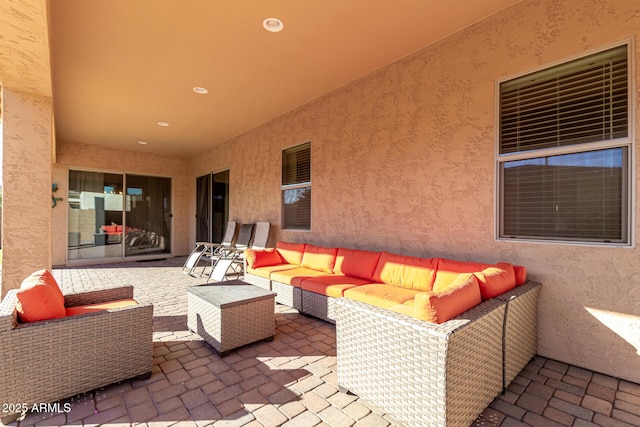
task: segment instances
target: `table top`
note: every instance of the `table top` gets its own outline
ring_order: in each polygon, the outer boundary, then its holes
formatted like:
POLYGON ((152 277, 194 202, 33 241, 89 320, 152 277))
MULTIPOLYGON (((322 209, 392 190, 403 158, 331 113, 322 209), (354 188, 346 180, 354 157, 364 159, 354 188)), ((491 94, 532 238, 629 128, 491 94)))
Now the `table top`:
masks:
POLYGON ((218 307, 223 308, 268 298, 274 298, 277 293, 247 283, 239 280, 228 281, 188 287, 188 292, 218 307))

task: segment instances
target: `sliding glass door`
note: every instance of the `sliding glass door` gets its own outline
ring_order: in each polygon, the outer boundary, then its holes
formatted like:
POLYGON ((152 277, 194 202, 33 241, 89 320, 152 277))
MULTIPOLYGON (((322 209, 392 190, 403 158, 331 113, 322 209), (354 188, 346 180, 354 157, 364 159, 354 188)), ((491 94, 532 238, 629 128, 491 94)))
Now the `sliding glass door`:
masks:
POLYGON ((196 185, 196 241, 213 242, 217 243, 221 242, 225 232, 229 216, 229 170, 225 170, 217 173, 205 175, 197 178, 196 185))
POLYGON ((126 175, 126 211, 125 215, 127 231, 125 245, 125 256, 145 254, 170 253, 171 223, 171 179, 136 175, 126 175))
POLYGON ((115 174, 77 171, 69 171, 68 217, 68 260, 122 257, 123 217, 123 176, 115 174))
POLYGON ((167 254, 171 252, 171 179, 155 177, 71 170, 69 174, 68 217, 68 260, 102 259, 144 255, 167 254))

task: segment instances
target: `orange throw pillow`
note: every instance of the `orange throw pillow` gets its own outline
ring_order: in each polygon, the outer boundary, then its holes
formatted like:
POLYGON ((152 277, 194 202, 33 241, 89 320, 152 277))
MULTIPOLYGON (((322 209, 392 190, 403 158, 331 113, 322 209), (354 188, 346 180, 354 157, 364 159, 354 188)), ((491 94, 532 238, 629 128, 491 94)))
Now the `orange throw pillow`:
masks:
POLYGON ((527 279, 527 271, 525 266, 521 266, 515 265, 514 268, 516 279, 516 286, 519 286, 525 283, 527 279))
POLYGON ((255 250, 251 249, 247 249, 245 252, 245 257, 250 268, 257 268, 282 264, 283 261, 279 253, 274 249, 255 250))
POLYGON ((481 297, 479 285, 476 276, 470 273, 463 273, 448 287, 437 292, 427 292, 416 294, 414 302, 414 316, 419 319, 440 324, 452 319, 460 314, 481 303, 481 297))
POLYGON ((474 273, 478 279, 481 294, 483 300, 493 298, 516 287, 516 277, 513 266, 510 264, 500 262, 493 266, 490 266, 480 272, 474 273))
POLYGON ((19 320, 25 323, 64 317, 65 315, 64 298, 57 283, 51 273, 46 270, 41 270, 34 273, 25 279, 21 285, 21 289, 16 293, 17 299, 16 308, 19 320))

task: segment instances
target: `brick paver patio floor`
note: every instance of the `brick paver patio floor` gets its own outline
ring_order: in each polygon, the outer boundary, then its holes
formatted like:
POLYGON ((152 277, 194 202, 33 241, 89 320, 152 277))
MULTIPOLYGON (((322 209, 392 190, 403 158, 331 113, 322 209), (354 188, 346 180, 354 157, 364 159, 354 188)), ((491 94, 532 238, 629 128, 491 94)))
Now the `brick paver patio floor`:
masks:
MULTIPOLYGON (((310 427, 315 426, 397 426, 392 419, 363 399, 339 391, 337 385, 335 327, 328 323, 301 315, 287 307, 276 305, 276 336, 272 342, 261 341, 238 349, 222 359, 197 335, 186 328, 186 288, 205 281, 180 273, 183 257, 160 261, 121 263, 101 266, 55 269, 54 274, 66 292, 120 284, 133 284, 136 300, 154 303, 154 356, 153 375, 149 380, 122 382, 69 399, 71 410, 67 413, 31 413, 13 425, 158 425, 268 426, 310 427)), ((511 384, 506 394, 497 398, 474 424, 478 426, 640 426, 640 385, 621 380, 537 356, 511 384)))

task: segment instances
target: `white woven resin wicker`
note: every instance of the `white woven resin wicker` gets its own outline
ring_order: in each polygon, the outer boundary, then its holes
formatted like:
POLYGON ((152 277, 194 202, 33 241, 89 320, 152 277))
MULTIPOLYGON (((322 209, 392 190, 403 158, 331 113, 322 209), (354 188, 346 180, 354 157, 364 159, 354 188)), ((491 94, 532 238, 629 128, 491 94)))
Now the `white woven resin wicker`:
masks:
POLYGON ((187 320, 188 328, 199 335, 217 351, 224 357, 232 349, 264 339, 269 340, 273 339, 275 328, 274 299, 275 293, 238 280, 234 280, 225 282, 189 287, 187 296, 188 310, 187 320))

